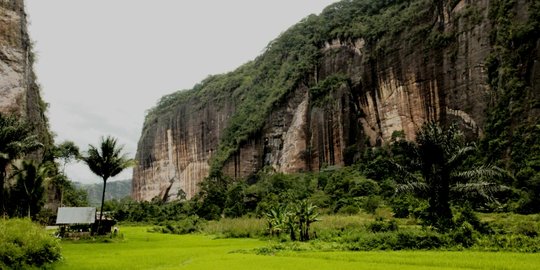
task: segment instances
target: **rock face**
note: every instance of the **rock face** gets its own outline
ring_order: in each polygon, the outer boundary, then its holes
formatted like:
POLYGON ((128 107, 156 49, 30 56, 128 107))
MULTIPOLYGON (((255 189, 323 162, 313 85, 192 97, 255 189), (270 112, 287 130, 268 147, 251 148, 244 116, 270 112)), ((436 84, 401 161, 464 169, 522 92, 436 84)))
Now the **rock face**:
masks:
POLYGON ((31 42, 28 35, 26 14, 24 10, 24 4, 23 0, 0 0, 0 113, 14 114, 23 117, 32 123, 37 132, 42 138, 48 136, 48 131, 46 125, 46 120, 44 114, 44 104, 41 100, 39 89, 32 67, 34 58, 31 48, 31 42))
MULTIPOLYGON (((40 92, 33 69, 34 56, 32 52, 31 43, 27 30, 27 21, 23 0, 0 0, 0 113, 15 115, 24 119, 31 125, 37 135, 39 140, 44 144, 47 149, 52 143, 52 137, 48 129, 47 119, 45 115, 46 105, 41 99, 40 92)), ((48 187, 47 192, 46 207, 55 210, 59 203, 59 196, 58 191, 51 187, 48 187)), ((40 149, 26 157, 40 162, 43 159, 44 149, 40 149)))
MULTIPOLYGON (((401 33, 390 38, 392 43, 386 45, 383 52, 373 53, 379 44, 359 38, 337 38, 329 40, 319 48, 319 56, 315 70, 305 75, 305 82, 299 84, 282 99, 267 116, 263 126, 256 134, 251 134, 226 161, 221 169, 223 173, 234 178, 247 178, 267 165, 276 171, 288 173, 304 171, 316 171, 326 166, 340 166, 351 164, 363 148, 390 142, 394 136, 402 134, 407 139, 414 139, 416 130, 427 121, 456 122, 469 136, 482 136, 487 119, 486 111, 492 100, 485 63, 493 48, 489 36, 492 26, 488 18, 490 0, 466 1, 462 0, 452 6, 440 5, 434 9, 432 31, 437 31, 430 44, 423 36, 401 33), (313 85, 326 85, 326 93, 322 96, 313 91, 313 85)), ((181 195, 190 198, 198 192, 198 185, 209 173, 212 158, 229 123, 228 119, 235 113, 237 101, 230 99, 222 101, 218 104, 200 102, 197 97, 179 103, 174 109, 163 113, 152 122, 145 125, 139 144, 137 156, 138 163, 133 176, 133 197, 137 200, 150 200, 156 196, 167 200, 176 199, 181 195)), ((534 91, 538 91, 538 76, 530 76, 534 91)), ((527 5, 521 0, 519 8, 527 11, 527 5)))

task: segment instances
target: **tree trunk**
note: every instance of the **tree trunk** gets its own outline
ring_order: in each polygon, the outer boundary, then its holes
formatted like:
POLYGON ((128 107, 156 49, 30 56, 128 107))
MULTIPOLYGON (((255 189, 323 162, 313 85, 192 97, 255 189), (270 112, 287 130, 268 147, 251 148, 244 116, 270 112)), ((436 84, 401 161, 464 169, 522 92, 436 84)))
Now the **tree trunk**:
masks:
POLYGON ((100 234, 101 225, 103 216, 103 210, 105 194, 106 188, 107 180, 108 179, 104 178, 103 185, 102 198, 101 202, 101 206, 100 215, 97 228, 97 233, 100 234))

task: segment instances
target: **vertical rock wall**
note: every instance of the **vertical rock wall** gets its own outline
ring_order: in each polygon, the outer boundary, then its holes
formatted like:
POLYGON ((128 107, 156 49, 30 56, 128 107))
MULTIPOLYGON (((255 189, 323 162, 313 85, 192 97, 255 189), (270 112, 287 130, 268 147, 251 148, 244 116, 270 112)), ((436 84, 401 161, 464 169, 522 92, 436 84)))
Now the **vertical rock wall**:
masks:
POLYGON ((185 197, 190 198, 198 191, 198 184, 208 175, 210 167, 208 161, 217 147, 221 132, 226 125, 229 116, 233 111, 232 104, 213 104, 200 108, 197 101, 192 101, 179 106, 154 122, 146 125, 139 143, 136 158, 139 164, 134 170, 133 192, 132 197, 137 200, 150 200, 154 197, 176 199, 185 197))
POLYGON ((24 9, 24 4, 22 0, 0 0, 0 108, 0 112, 20 115, 26 117, 31 120, 40 119, 42 114, 39 102, 39 88, 35 81, 35 76, 32 69, 32 65, 34 60, 31 48, 31 43, 27 31, 27 25, 26 15, 24 9))
MULTIPOLYGON (((15 115, 24 119, 31 124, 40 141, 47 147, 52 144, 52 138, 48 129, 47 119, 45 115, 46 104, 41 100, 40 91, 33 69, 34 56, 32 50, 31 41, 28 34, 27 27, 27 18, 25 13, 23 0, 0 0, 0 113, 5 114, 15 115)), ((54 190, 48 190, 47 207, 55 209, 59 200, 59 194, 54 190)), ((42 148, 28 157, 40 161, 44 153, 42 148)))
MULTIPOLYGON (((461 0, 451 11, 446 8, 438 9, 432 31, 436 31, 435 42, 439 38, 447 43, 428 42, 425 37, 412 36, 404 32, 391 39, 394 43, 388 44, 382 52, 375 53, 377 44, 368 44, 363 40, 331 40, 320 48, 321 55, 316 70, 311 74, 306 74, 306 82, 300 83, 268 116, 262 129, 251 137, 224 165, 223 173, 235 178, 245 178, 268 166, 280 172, 316 171, 326 166, 344 166, 354 161, 356 153, 367 145, 378 145, 390 141, 394 132, 402 132, 407 139, 414 139, 416 130, 427 121, 457 122, 470 136, 480 136, 486 121, 486 113, 490 100, 490 91, 487 81, 485 61, 492 50, 489 38, 491 24, 488 18, 489 0, 469 1, 461 0), (322 101, 312 96, 310 86, 336 75, 348 78, 329 92, 322 101)), ((230 100, 221 105, 213 104, 202 105, 193 99, 177 107, 177 112, 168 113, 157 122, 146 126, 140 141, 138 157, 140 164, 135 170, 133 196, 139 200, 148 200, 168 193, 165 199, 173 199, 177 189, 182 189, 189 199, 198 190, 197 186, 208 173, 210 159, 220 140, 220 136, 227 124, 227 119, 234 111, 234 101, 230 100), (168 129, 173 129, 174 145, 174 166, 169 166, 165 146, 165 134, 168 129), (180 176, 171 181, 170 174, 180 176), (177 174, 168 172, 172 168, 177 174)))

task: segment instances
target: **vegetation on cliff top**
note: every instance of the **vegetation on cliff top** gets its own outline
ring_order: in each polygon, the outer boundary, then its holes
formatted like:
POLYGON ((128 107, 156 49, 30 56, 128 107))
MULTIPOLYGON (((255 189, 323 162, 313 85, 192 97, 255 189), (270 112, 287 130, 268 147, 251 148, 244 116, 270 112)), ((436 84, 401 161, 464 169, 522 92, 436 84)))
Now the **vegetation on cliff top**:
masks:
POLYGON ((540 100, 538 96, 538 85, 531 85, 533 68, 537 59, 534 54, 539 55, 540 17, 540 1, 531 1, 527 14, 527 20, 518 19, 517 9, 518 1, 503 0, 491 1, 489 17, 493 25, 493 29, 490 35, 492 45, 494 49, 486 61, 486 66, 493 97, 491 106, 488 113, 489 117, 485 129, 485 137, 482 143, 485 156, 488 161, 508 168, 516 177, 514 183, 510 183, 523 191, 522 212, 540 212, 540 128, 539 121, 540 100))
POLYGON ((216 105, 230 104, 235 110, 228 124, 212 162, 213 173, 217 173, 224 163, 240 146, 261 129, 267 116, 290 92, 299 86, 316 88, 318 78, 314 78, 323 45, 335 39, 346 40, 353 40, 363 38, 374 53, 384 51, 389 45, 392 38, 410 28, 427 27, 423 24, 414 26, 416 22, 423 22, 437 8, 430 0, 403 1, 396 1, 349 0, 336 3, 326 8, 319 16, 311 15, 289 29, 268 45, 265 52, 254 60, 227 74, 211 76, 189 90, 178 91, 162 98, 155 107, 148 111, 145 121, 145 130, 158 121, 166 122, 175 112, 174 108, 183 103, 195 103, 199 108, 208 103, 216 105))

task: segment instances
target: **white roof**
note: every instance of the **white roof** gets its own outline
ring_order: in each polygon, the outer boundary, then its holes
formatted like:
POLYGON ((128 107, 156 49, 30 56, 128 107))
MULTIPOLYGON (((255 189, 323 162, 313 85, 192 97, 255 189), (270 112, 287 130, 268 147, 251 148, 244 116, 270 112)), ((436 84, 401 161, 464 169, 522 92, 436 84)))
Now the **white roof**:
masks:
POLYGON ((56 224, 91 224, 95 222, 96 209, 93 207, 59 207, 57 217, 56 224))

